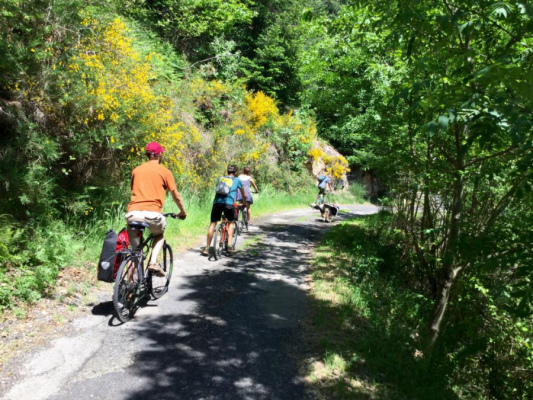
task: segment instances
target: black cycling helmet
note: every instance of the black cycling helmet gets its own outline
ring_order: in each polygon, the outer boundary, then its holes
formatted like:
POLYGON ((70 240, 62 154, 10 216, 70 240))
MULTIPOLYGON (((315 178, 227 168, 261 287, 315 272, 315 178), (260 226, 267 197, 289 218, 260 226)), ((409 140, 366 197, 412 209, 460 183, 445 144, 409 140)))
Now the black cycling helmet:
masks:
POLYGON ((228 174, 235 174, 237 171, 237 166, 233 164, 229 164, 231 165, 228 165, 227 170, 228 174))

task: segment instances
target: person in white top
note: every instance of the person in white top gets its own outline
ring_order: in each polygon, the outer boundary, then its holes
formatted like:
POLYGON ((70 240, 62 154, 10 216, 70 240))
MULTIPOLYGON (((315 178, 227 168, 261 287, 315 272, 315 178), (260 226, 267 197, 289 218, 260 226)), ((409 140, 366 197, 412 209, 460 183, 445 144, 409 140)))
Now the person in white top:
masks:
MULTIPOLYGON (((243 168, 243 173, 238 177, 242 182, 245 193, 246 199, 248 203, 247 211, 247 215, 248 223, 251 224, 251 206, 253 202, 252 194, 250 190, 250 184, 254 188, 255 192, 253 193, 258 193, 258 189, 253 179, 250 175, 251 169, 247 166, 243 168)), ((240 192, 238 191, 236 201, 242 201, 242 197, 240 192)))

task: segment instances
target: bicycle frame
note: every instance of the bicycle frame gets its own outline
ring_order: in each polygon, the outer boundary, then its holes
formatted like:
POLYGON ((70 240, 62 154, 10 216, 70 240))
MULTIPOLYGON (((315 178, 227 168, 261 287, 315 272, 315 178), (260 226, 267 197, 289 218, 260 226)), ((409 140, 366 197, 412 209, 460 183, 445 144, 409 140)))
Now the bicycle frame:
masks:
POLYGON ((222 228, 223 226, 222 233, 222 241, 224 244, 226 248, 229 235, 228 225, 228 221, 229 222, 225 216, 222 216, 221 222, 222 228))
POLYGON ((153 242, 154 236, 150 233, 148 237, 143 240, 143 236, 144 230, 140 233, 141 240, 139 246, 135 249, 129 249, 121 251, 128 254, 125 259, 130 258, 134 258, 138 259, 142 270, 143 281, 145 278, 144 260, 147 258, 149 252, 152 247, 151 243, 153 242))
MULTIPOLYGON (((143 237, 144 229, 140 230, 138 235, 141 238, 139 246, 135 249, 129 249, 121 251, 128 254, 124 259, 125 261, 129 260, 138 259, 138 269, 132 273, 137 275, 137 280, 135 284, 136 289, 140 288, 143 290, 148 290, 150 283, 148 279, 148 275, 144 262, 147 257, 150 250, 151 250, 154 237, 151 232, 145 240, 143 237)), ((141 299, 144 295, 137 299, 136 303, 141 299)))
MULTIPOLYGON (((125 322, 131 319, 139 305, 140 300, 151 294, 155 299, 159 299, 167 292, 173 265, 172 249, 163 238, 163 262, 162 267, 165 273, 164 275, 158 274, 152 275, 149 269, 145 267, 144 261, 149 256, 149 252, 153 250, 154 235, 151 233, 144 239, 144 232, 148 227, 146 223, 142 224, 136 223, 128 223, 129 228, 133 230, 137 236, 139 243, 135 248, 121 251, 123 258, 115 282, 113 298, 113 303, 117 317, 120 321, 125 322), (156 280, 156 287, 152 286, 154 283, 154 275, 163 278, 163 281, 156 280)), ((178 218, 176 214, 172 213, 162 214, 166 217, 178 218)))

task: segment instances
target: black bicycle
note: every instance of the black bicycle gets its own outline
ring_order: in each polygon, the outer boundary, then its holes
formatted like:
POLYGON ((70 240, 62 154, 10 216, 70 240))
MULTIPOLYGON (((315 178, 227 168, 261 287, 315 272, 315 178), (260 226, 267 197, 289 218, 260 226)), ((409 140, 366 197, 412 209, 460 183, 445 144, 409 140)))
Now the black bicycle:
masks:
POLYGON ((230 224, 234 224, 234 234, 232 240, 231 246, 235 248, 239 231, 236 221, 231 222, 227 220, 226 216, 224 214, 221 221, 215 230, 215 234, 213 240, 212 253, 210 253, 210 257, 213 256, 217 260, 221 258, 223 251, 227 251, 228 247, 229 233, 229 228, 230 224))
MULTIPOLYGON (((128 223, 130 229, 138 231, 141 238, 139 247, 135 249, 129 249, 121 251, 123 261, 120 265, 116 277, 114 286, 113 301, 116 316, 122 322, 126 322, 132 318, 139 306, 140 301, 147 296, 151 296, 155 299, 161 298, 168 290, 173 268, 173 253, 169 244, 165 241, 158 257, 159 264, 165 273, 165 276, 159 276, 145 268, 144 261, 148 256, 153 244, 154 237, 151 233, 144 241, 143 236, 144 230, 149 227, 148 223, 141 221, 132 221, 128 223)), ((177 214, 173 213, 165 213, 165 217, 178 218, 177 214)))

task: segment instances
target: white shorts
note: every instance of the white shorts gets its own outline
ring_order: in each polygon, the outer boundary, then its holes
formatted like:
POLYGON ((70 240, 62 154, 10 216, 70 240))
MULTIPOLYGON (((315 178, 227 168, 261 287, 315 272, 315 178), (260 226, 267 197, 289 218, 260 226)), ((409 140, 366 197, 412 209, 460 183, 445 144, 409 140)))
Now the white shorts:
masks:
MULTIPOLYGON (((160 213, 152 211, 138 211, 134 210, 127 213, 125 217, 128 223, 132 221, 142 221, 148 223, 150 232, 155 236, 163 234, 165 230, 166 226, 166 219, 164 215, 160 213)), ((138 240, 138 232, 129 229, 129 226, 127 230, 130 241, 132 248, 136 248, 139 245, 138 240)))

